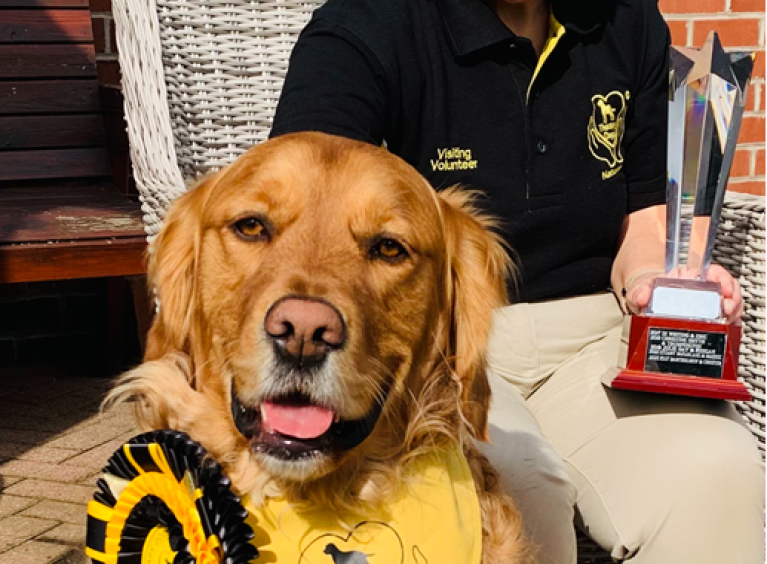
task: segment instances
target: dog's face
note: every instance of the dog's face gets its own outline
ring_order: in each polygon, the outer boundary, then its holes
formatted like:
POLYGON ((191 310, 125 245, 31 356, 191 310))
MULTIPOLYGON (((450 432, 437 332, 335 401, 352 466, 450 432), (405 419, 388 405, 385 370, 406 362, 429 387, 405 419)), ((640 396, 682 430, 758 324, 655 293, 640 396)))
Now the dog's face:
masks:
MULTIPOLYGON (((147 360, 181 351, 192 358, 194 387, 208 397, 227 421, 237 449, 245 449, 262 470, 286 480, 310 480, 331 472, 375 437, 402 442, 395 429, 406 427, 412 402, 435 377, 462 383, 459 399, 466 418, 482 432, 487 399, 482 357, 492 310, 504 300, 506 256, 484 221, 471 210, 466 196, 452 190, 439 197, 416 171, 383 149, 321 134, 298 134, 272 140, 255 148, 175 202, 155 246, 149 270, 162 302, 148 341, 147 360)), ((194 437, 210 449, 216 437, 194 437)))

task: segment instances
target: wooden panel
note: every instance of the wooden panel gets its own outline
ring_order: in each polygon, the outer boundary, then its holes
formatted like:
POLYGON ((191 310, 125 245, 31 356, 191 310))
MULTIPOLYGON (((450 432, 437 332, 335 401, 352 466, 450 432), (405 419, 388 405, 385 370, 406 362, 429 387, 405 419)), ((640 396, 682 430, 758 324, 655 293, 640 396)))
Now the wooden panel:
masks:
POLYGON ((43 78, 66 77, 96 77, 95 53, 94 46, 89 44, 66 44, 64 45, 0 45, 0 78, 43 78))
POLYGON ((87 149, 60 149, 0 152, 0 181, 27 179, 62 178, 109 176, 111 172, 109 165, 109 156, 106 148, 89 148, 87 149))
POLYGON ((79 7, 89 7, 89 0, 0 0, 0 8, 56 8, 79 7))
POLYGON ((40 113, 100 112, 99 88, 95 80, 44 80, 42 81, 20 81, 0 82, 0 114, 40 113))
POLYGON ((88 9, 76 10, 7 10, 0 13, 0 43, 40 43, 53 42, 64 43, 93 41, 90 13, 88 9))
POLYGON ((147 241, 143 238, 128 238, 58 244, 54 245, 44 244, 0 246, 0 283, 10 283, 102 277, 124 276, 142 274, 146 271, 144 257, 147 241))
POLYGON ((105 193, 100 199, 119 198, 122 202, 127 198, 116 190, 111 180, 90 182, 81 179, 73 180, 44 180, 24 182, 0 182, 0 208, 9 205, 19 202, 32 202, 36 200, 50 200, 55 194, 69 202, 74 201, 93 201, 95 193, 105 193))
POLYGON ((77 147, 101 145, 105 145, 105 139, 102 115, 86 114, 70 116, 12 116, 0 117, 0 149, 19 149, 65 147, 77 147))
MULTIPOLYGON (((132 201, 112 189, 88 186, 80 189, 49 189, 47 198, 23 198, 12 199, 5 197, 0 201, 0 243, 68 241, 120 237, 141 237, 144 233, 140 204, 132 201)), ((26 191, 37 195, 44 194, 47 190, 35 189, 26 191)))

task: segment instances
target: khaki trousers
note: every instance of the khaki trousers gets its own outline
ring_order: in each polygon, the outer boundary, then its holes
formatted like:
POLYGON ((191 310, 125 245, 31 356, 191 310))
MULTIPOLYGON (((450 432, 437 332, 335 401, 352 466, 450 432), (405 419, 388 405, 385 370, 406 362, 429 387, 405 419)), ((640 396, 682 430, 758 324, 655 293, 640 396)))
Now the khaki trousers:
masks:
POLYGON ((524 517, 527 530, 540 549, 541 564, 572 564, 577 562, 573 520, 617 560, 638 564, 764 564, 764 467, 754 439, 733 406, 727 402, 606 389, 600 382, 601 375, 624 358, 623 318, 614 296, 608 293, 535 304, 519 304, 496 310, 489 351, 489 374, 494 395, 490 415, 491 443, 479 445, 501 474, 504 486, 514 497, 524 517))

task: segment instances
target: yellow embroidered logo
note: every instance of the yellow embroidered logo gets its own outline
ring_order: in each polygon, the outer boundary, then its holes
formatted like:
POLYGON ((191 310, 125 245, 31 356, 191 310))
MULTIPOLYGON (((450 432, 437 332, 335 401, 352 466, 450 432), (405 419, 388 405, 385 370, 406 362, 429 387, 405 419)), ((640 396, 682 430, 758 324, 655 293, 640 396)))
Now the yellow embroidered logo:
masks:
POLYGON ((625 128, 625 117, 628 100, 630 96, 629 92, 622 93, 617 91, 613 91, 605 95, 598 94, 592 97, 592 114, 589 120, 588 129, 588 137, 589 149, 595 158, 606 163, 609 168, 601 173, 603 179, 609 179, 621 170, 623 161, 621 146, 625 128))
POLYGON ((446 148, 437 149, 437 159, 430 159, 430 163, 433 171, 448 171, 476 169, 478 164, 477 160, 472 159, 472 153, 471 149, 465 149, 458 147, 446 148))

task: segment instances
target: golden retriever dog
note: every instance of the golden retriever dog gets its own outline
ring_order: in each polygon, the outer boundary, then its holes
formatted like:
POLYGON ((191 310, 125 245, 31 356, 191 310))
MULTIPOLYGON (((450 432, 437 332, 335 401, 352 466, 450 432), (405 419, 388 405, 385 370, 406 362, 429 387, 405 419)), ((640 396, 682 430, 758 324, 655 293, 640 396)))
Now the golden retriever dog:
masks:
MULTIPOLYGON (((421 458, 451 447, 464 456, 482 523, 477 528, 484 564, 519 564, 533 561, 514 503, 500 489, 496 474, 472 442, 485 436, 489 394, 484 358, 493 309, 503 304, 510 261, 492 227, 492 221, 477 211, 470 194, 453 188, 436 193, 414 169, 384 149, 318 132, 283 136, 254 147, 234 163, 204 180, 173 204, 149 256, 149 276, 161 303, 149 334, 144 363, 122 377, 106 404, 135 399, 138 421, 146 429, 173 428, 187 433, 223 465, 236 491, 257 507, 275 496, 301 507, 325 507, 344 515, 380 509, 412 480, 407 471, 421 458)), ((337 549, 328 544, 325 555, 337 549)))

